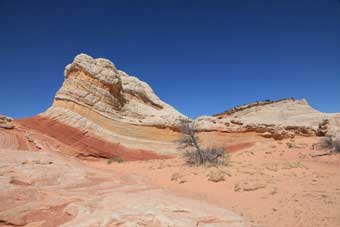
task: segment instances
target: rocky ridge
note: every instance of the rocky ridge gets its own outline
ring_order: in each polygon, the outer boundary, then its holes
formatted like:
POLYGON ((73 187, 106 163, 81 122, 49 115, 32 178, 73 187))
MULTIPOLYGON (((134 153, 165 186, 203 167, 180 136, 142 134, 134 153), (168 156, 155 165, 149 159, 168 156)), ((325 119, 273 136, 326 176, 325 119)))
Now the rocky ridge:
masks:
POLYGON ((297 100, 293 98, 289 98, 276 101, 266 100, 248 104, 233 108, 220 114, 217 114, 213 116, 203 116, 196 119, 195 124, 196 129, 200 131, 212 131, 235 132, 255 132, 260 133, 264 137, 277 139, 292 138, 297 135, 306 136, 323 136, 334 133, 340 126, 340 114, 336 114, 322 113, 312 108, 305 99, 297 100))

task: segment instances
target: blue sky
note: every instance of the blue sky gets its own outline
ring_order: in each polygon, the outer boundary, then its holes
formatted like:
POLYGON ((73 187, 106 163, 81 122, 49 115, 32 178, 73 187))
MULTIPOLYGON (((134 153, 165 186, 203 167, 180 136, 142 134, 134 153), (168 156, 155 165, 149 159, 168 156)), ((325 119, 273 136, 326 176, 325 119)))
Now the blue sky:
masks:
POLYGON ((221 112, 233 106, 264 99, 278 99, 286 97, 306 98, 313 107, 325 112, 340 112, 340 0, 287 0, 283 1, 271 0, 196 0, 104 1, 34 1, 0 0, 0 114, 6 114, 17 118, 31 116, 44 111, 51 105, 55 93, 62 84, 64 67, 71 62, 75 55, 82 52, 97 57, 104 57, 113 61, 118 68, 147 82, 161 98, 186 115, 193 117, 221 112))

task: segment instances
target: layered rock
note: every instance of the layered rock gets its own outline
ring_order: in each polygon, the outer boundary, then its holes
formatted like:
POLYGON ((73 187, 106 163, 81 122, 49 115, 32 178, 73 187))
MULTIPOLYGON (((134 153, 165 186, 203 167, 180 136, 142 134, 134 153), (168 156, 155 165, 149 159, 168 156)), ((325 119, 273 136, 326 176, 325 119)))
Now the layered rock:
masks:
POLYGON ((70 103, 78 105, 89 109, 104 117, 114 120, 131 124, 164 127, 176 127, 181 119, 187 118, 169 105, 164 102, 156 95, 148 84, 117 69, 113 63, 108 60, 101 58, 96 59, 84 54, 77 55, 73 62, 65 67, 65 80, 61 88, 56 95, 53 107, 61 107, 70 106, 70 103))
POLYGON ((200 117, 195 120, 195 125, 198 131, 213 131, 236 132, 247 132, 252 131, 262 133, 264 137, 272 137, 276 139, 290 138, 296 135, 309 136, 315 136, 313 135, 323 136, 329 133, 332 133, 340 128, 340 114, 332 114, 319 112, 311 107, 306 100, 296 100, 293 98, 289 98, 276 101, 267 100, 240 106, 213 116, 206 116, 200 117))
POLYGON ((52 106, 40 116, 55 120, 84 131, 89 131, 114 143, 120 143, 130 148, 143 149, 156 151, 162 153, 170 153, 176 151, 176 145, 174 142, 179 137, 179 133, 175 131, 179 126, 181 121, 188 118, 164 102, 156 95, 148 84, 135 77, 131 76, 120 70, 119 71, 111 61, 101 58, 96 59, 84 54, 77 55, 73 62, 66 66, 64 73, 65 79, 62 86, 56 95, 52 106))
POLYGON ((2 115, 0 115, 0 128, 9 129, 13 129, 15 127, 13 123, 13 118, 2 115))

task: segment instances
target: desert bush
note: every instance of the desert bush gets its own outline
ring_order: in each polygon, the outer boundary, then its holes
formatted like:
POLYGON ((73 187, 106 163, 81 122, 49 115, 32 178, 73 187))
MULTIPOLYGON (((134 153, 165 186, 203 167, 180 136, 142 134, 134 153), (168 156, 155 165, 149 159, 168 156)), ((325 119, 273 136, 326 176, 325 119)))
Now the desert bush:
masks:
POLYGON ((215 170, 211 170, 207 176, 208 176, 208 180, 216 183, 221 181, 225 181, 225 176, 226 174, 221 170, 217 169, 215 170))
POLYGON ((174 181, 179 183, 180 184, 187 182, 187 181, 182 174, 178 173, 173 173, 171 176, 171 181, 174 181))
POLYGON ((221 148, 207 148, 205 149, 200 149, 199 151, 195 150, 191 151, 188 151, 184 153, 184 157, 186 158, 186 162, 191 165, 204 165, 208 164, 213 165, 225 165, 228 157, 226 152, 221 148))
POLYGON ((294 144, 290 142, 288 143, 286 143, 286 144, 289 149, 294 148, 295 144, 294 144))
POLYGON ((326 136, 328 137, 324 137, 321 141, 321 147, 325 149, 330 149, 332 153, 339 153, 340 155, 340 138, 335 136, 326 136))
POLYGON ((221 164, 225 164, 226 158, 226 153, 223 148, 202 148, 200 145, 200 141, 198 137, 194 128, 194 124, 187 122, 182 122, 181 130, 183 135, 179 141, 180 148, 184 149, 188 148, 191 150, 184 153, 184 157, 186 158, 186 162, 191 165, 200 165, 211 164, 216 165, 221 164))

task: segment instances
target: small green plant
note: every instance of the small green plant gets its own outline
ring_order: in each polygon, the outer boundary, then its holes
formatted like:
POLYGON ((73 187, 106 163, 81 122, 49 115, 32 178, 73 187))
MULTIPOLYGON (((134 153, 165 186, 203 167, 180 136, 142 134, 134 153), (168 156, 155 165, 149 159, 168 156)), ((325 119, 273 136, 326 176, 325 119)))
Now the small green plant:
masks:
POLYGON ((118 157, 115 157, 111 158, 107 160, 107 164, 111 164, 113 162, 122 163, 124 160, 122 158, 118 157))

